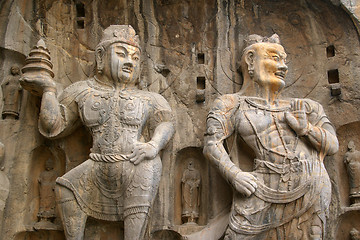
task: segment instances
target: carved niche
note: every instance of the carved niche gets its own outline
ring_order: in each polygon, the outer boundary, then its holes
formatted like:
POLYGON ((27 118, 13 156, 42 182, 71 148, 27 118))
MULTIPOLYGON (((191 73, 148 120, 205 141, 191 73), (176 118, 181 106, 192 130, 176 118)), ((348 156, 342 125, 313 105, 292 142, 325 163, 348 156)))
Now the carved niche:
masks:
POLYGON ((185 235, 201 230, 208 220, 208 214, 206 210, 208 207, 208 194, 209 180, 208 169, 209 167, 201 151, 201 148, 192 147, 188 147, 178 151, 174 167, 175 175, 174 187, 175 195, 174 208, 176 228, 174 229, 183 235, 185 235))

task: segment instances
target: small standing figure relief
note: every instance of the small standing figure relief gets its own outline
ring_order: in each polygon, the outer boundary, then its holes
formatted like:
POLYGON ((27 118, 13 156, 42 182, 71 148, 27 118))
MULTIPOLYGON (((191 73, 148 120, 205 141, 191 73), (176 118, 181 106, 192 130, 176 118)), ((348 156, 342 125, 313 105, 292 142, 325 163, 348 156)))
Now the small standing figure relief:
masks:
POLYGON ((187 168, 183 173, 182 180, 182 217, 184 224, 196 224, 197 220, 199 217, 200 193, 200 187, 201 181, 200 172, 196 169, 195 169, 192 161, 190 161, 187 168))
POLYGON ((53 222, 56 217, 55 210, 56 204, 54 188, 55 190, 55 183, 56 179, 59 175, 57 171, 54 168, 54 163, 53 159, 49 158, 45 164, 45 170, 40 175, 38 180, 39 184, 39 189, 40 201, 39 210, 38 214, 39 222, 34 225, 35 229, 51 229, 56 228, 53 222))
POLYGON ((350 239, 353 240, 360 240, 360 233, 357 229, 353 228, 352 229, 350 232, 350 239))
POLYGON ((348 175, 349 173, 350 191, 350 197, 353 206, 355 205, 359 205, 360 203, 360 151, 355 150, 355 145, 353 141, 349 141, 348 146, 348 150, 345 154, 344 159, 344 161, 347 167, 348 175))
POLYGON ((2 85, 3 97, 4 103, 2 113, 2 118, 5 119, 17 119, 19 118, 19 114, 21 98, 22 88, 19 82, 20 75, 20 71, 19 67, 15 66, 11 66, 11 75, 5 79, 2 85))

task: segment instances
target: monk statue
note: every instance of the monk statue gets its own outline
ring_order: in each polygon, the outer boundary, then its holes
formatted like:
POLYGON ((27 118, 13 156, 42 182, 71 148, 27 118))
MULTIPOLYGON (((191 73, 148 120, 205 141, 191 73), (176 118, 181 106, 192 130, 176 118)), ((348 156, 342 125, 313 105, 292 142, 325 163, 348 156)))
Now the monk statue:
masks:
POLYGON ((239 93, 220 96, 214 103, 207 118, 207 127, 205 138, 204 154, 218 169, 222 175, 234 189, 232 206, 227 230, 224 239, 228 240, 267 239, 325 239, 326 217, 330 202, 331 192, 331 184, 323 162, 325 156, 336 153, 338 149, 338 141, 333 127, 320 104, 309 99, 281 99, 280 94, 285 85, 285 78, 288 68, 285 62, 286 54, 278 36, 275 34, 269 38, 251 34, 246 41, 241 60, 241 69, 243 77, 243 86, 239 93), (247 147, 254 153, 253 168, 251 172, 245 172, 240 169, 244 154, 240 154, 239 150, 244 152, 247 147))
POLYGON ((345 153, 344 158, 344 163, 346 164, 349 177, 350 193, 350 197, 352 204, 352 206, 360 205, 360 151, 356 150, 356 147, 354 142, 353 141, 349 141, 348 146, 348 151, 345 153))
POLYGON ((5 119, 18 119, 19 117, 20 105, 21 104, 22 88, 19 82, 20 75, 20 71, 19 67, 14 65, 10 69, 10 71, 11 75, 6 78, 2 84, 3 97, 4 103, 2 111, 2 118, 5 119))
POLYGON ((41 172, 41 173, 38 179, 39 187, 39 208, 38 217, 39 221, 34 226, 35 229, 51 229, 55 226, 53 223, 56 216, 55 211, 56 204, 54 191, 56 178, 59 176, 58 172, 54 168, 54 161, 51 157, 45 161, 45 171, 41 172))
POLYGON ((191 224, 196 225, 197 220, 199 217, 200 195, 200 190, 201 178, 200 173, 194 166, 193 160, 188 163, 188 166, 183 173, 181 183, 182 181, 182 217, 184 224, 191 224))
POLYGON ((73 83, 57 96, 57 89, 50 70, 49 58, 43 40, 39 42, 31 56, 44 56, 45 60, 41 61, 43 71, 41 75, 35 75, 38 68, 34 68, 31 60, 23 69, 22 85, 33 93, 42 95, 39 124, 40 133, 48 138, 58 138, 66 136, 82 123, 88 128, 92 136, 93 142, 89 159, 57 179, 55 189, 57 203, 65 234, 67 240, 76 240, 83 239, 86 220, 88 216, 105 221, 124 221, 124 240, 144 239, 150 209, 156 195, 161 175, 162 165, 159 153, 169 141, 174 132, 172 112, 168 103, 160 94, 139 90, 140 60, 141 50, 138 37, 132 27, 127 25, 112 25, 104 30, 102 38, 95 51, 96 67, 96 72, 94 76, 86 80, 73 83))

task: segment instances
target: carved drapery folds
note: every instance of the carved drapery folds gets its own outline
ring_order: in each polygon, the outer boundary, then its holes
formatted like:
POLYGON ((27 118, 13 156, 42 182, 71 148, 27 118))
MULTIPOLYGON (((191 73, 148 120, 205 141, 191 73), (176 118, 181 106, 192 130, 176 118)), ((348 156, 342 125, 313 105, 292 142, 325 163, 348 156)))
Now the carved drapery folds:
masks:
POLYGON ((54 223, 55 218, 57 217, 56 212, 55 188, 55 182, 56 178, 60 175, 58 171, 54 168, 55 164, 54 163, 54 159, 50 158, 45 161, 45 170, 41 172, 38 179, 39 187, 39 210, 37 215, 39 220, 34 226, 35 229, 39 230, 43 229, 48 230, 56 230, 59 228, 54 223))
POLYGON ((191 160, 183 173, 181 181, 182 185, 182 216, 184 224, 196 224, 197 220, 199 217, 199 209, 201 197, 200 195, 201 193, 200 189, 201 183, 201 178, 200 173, 194 166, 194 164, 191 160))
MULTIPOLYGON (((122 0, 18 1, 4 0, 0 8, 2 18, 0 56, 1 100, 0 139, 7 147, 6 169, 2 171, 11 181, 10 190, 4 213, 4 227, 0 234, 8 240, 39 239, 65 240, 59 215, 52 221, 52 206, 47 206, 41 199, 43 185, 39 183, 47 158, 59 162, 57 156, 45 153, 49 143, 57 142, 64 153, 61 166, 55 166, 61 178, 58 184, 62 206, 74 205, 74 211, 65 210, 67 222, 82 223, 85 218, 81 211, 104 219, 108 217, 120 221, 104 221, 88 217, 83 239, 103 238, 107 240, 121 238, 132 225, 140 226, 138 215, 150 215, 148 227, 143 231, 161 239, 177 239, 186 236, 189 240, 220 239, 224 236, 227 223, 231 220, 235 236, 228 230, 227 237, 247 239, 237 232, 254 232, 262 230, 237 227, 247 220, 258 227, 256 217, 267 219, 264 234, 278 232, 291 239, 296 239, 301 227, 308 234, 310 228, 314 230, 313 238, 350 239, 351 228, 360 229, 356 161, 344 164, 350 139, 359 151, 359 129, 354 123, 359 119, 358 108, 360 100, 359 36, 355 2, 348 9, 343 8, 348 1, 315 0, 311 1, 262 0, 238 1, 199 0, 195 1, 161 0, 122 0), (247 59, 249 66, 242 68, 243 39, 249 34, 256 33, 271 36, 276 31, 288 53, 286 62, 290 69, 284 79, 285 87, 274 106, 269 102, 257 75, 257 66, 251 64, 251 56, 247 59), (105 67, 123 62, 119 57, 125 55, 135 63, 137 46, 124 38, 118 43, 111 42, 120 32, 109 31, 107 37, 111 44, 98 45, 104 29, 112 24, 131 24, 141 38, 141 75, 136 80, 140 89, 115 90, 113 83, 137 74, 128 65, 120 71, 105 67), (312 136, 319 133, 325 140, 332 137, 327 131, 318 130, 331 123, 315 123, 316 115, 329 118, 336 129, 341 149, 333 156, 325 157, 324 164, 331 181, 313 181, 312 169, 319 167, 321 176, 326 176, 321 160, 327 151, 326 141, 313 144, 312 136), (152 140, 158 126, 172 118, 161 98, 147 91, 159 93, 167 100, 172 108, 177 124, 174 140, 160 155, 159 137, 152 140), (223 163, 224 158, 212 165, 202 155, 207 113, 215 105, 223 110, 209 116, 204 144, 211 146, 222 144, 235 166, 223 163), (21 90, 16 83, 20 75, 12 75, 9 70, 13 66, 24 66, 26 54, 36 45, 26 63, 36 68, 24 70, 24 76, 29 78, 26 89, 21 90), (152 172, 161 172, 158 194, 153 202, 134 198, 149 193, 160 177, 152 172), (290 126, 287 115, 300 119, 304 118, 303 107, 307 120, 313 125, 300 130, 294 125, 290 126), (196 177, 185 178, 190 159, 200 176, 200 184, 196 177), (257 94, 249 94, 249 77, 258 83, 257 94), (277 220, 287 221, 286 217, 294 219, 278 227, 266 225, 277 220), (140 155, 157 155, 161 156, 161 166, 158 159, 141 159, 140 155), (233 198, 231 190, 235 190, 233 207, 236 217, 228 218, 233 198), (38 225, 42 222, 54 222, 58 230, 38 225), (211 142, 210 135, 221 135, 223 129, 230 130, 223 136, 211 142), (134 165, 129 159, 135 147, 139 157, 133 157, 134 165), (321 209, 329 203, 329 186, 331 186, 331 202, 327 210, 321 209), (236 167, 256 178, 255 185, 251 176, 236 171, 236 167), (321 195, 322 203, 310 196, 321 195), (346 124, 351 124, 343 131, 337 131, 346 124), (325 224, 329 227, 319 234, 325 224), (151 166, 145 165, 149 162, 157 162, 151 166), (15 81, 5 83, 9 77, 15 81), (151 184, 143 178, 153 179, 151 184), (293 232, 295 236, 287 236, 288 232, 293 232), (322 114, 320 103, 326 114, 322 114), (315 145, 324 146, 320 150, 315 145)), ((284 73, 284 65, 280 70, 268 78, 277 84, 284 73)), ((271 51, 263 65, 278 57, 271 51)), ((126 32, 133 36, 130 27, 126 32)))
POLYGON ((354 142, 353 141, 349 141, 348 146, 348 150, 345 154, 344 158, 344 162, 346 165, 349 177, 350 193, 349 197, 350 197, 352 204, 352 206, 358 206, 360 203, 360 151, 356 150, 356 147, 354 142))
POLYGON ((205 141, 204 154, 218 169, 222 175, 234 189, 234 195, 228 228, 224 239, 230 240, 237 239, 300 239, 304 237, 312 239, 325 239, 326 221, 331 195, 330 180, 323 164, 324 157, 328 154, 334 154, 338 149, 338 143, 334 129, 320 104, 308 99, 296 99, 284 100, 280 98, 279 94, 285 85, 284 80, 288 69, 285 63, 286 53, 280 42, 278 34, 270 37, 262 37, 258 35, 251 35, 246 39, 241 62, 241 69, 244 79, 242 92, 224 95, 215 100, 207 119, 207 128, 205 141), (255 152, 254 166, 251 172, 244 172, 239 167, 242 159, 235 153, 239 151, 234 143, 228 153, 223 145, 231 135, 232 139, 241 138, 255 152))
POLYGON ((10 71, 11 75, 6 77, 6 78, 1 85, 3 94, 3 100, 4 102, 2 112, 2 118, 5 119, 18 119, 19 117, 21 100, 22 98, 22 88, 19 82, 19 77, 20 71, 19 67, 15 66, 12 66, 10 71))

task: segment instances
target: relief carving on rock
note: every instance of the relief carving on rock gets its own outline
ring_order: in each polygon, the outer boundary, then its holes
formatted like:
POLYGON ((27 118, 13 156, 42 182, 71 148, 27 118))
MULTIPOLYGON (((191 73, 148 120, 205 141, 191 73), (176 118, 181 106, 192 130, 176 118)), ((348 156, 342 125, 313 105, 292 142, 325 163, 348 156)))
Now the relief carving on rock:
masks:
POLYGON ((348 146, 348 150, 345 154, 344 159, 344 163, 346 164, 349 178, 350 192, 350 197, 352 204, 352 206, 359 205, 360 203, 360 151, 356 150, 356 147, 354 142, 353 141, 349 141, 348 146))
POLYGON ((124 240, 144 239, 149 214, 149 210, 153 203, 160 180, 162 165, 159 153, 169 141, 174 132, 172 112, 168 103, 161 95, 151 92, 139 90, 140 60, 141 51, 139 39, 132 27, 127 25, 112 25, 104 30, 102 38, 95 51, 96 67, 95 75, 87 80, 74 83, 68 87, 58 96, 56 86, 51 69, 51 64, 48 52, 44 43, 39 43, 27 60, 21 81, 24 88, 43 97, 39 117, 39 130, 45 137, 52 138, 64 137, 81 124, 85 125, 90 131, 93 139, 93 144, 89 159, 57 179, 55 189, 58 206, 66 238, 71 239, 83 239, 86 220, 88 216, 105 221, 124 221, 124 240), (44 59, 38 62, 38 68, 34 67, 34 61, 28 61, 36 53, 44 59))
POLYGON ((20 75, 20 71, 19 67, 15 66, 12 66, 10 70, 11 74, 11 75, 6 78, 2 84, 2 88, 3 96, 4 103, 2 111, 2 118, 5 119, 18 119, 19 117, 20 106, 22 93, 22 88, 19 81, 20 75))
POLYGON ((232 207, 228 225, 224 240, 246 239, 325 239, 326 217, 328 213, 331 196, 331 183, 323 162, 324 156, 334 154, 338 151, 338 142, 334 128, 327 117, 321 105, 311 99, 281 99, 280 94, 285 85, 285 77, 289 68, 285 65, 286 54, 278 36, 275 34, 269 38, 251 34, 246 40, 241 60, 241 69, 243 76, 243 86, 239 93, 222 95, 214 103, 207 118, 207 130, 205 134, 204 154, 218 169, 222 175, 234 189, 232 207), (240 169, 241 161, 238 154, 237 143, 240 138, 253 150, 255 157, 252 172, 245 172, 240 169), (224 146, 225 141, 228 151, 224 146))
POLYGON ((46 229, 50 230, 57 229, 57 227, 54 223, 54 219, 56 218, 55 207, 56 209, 55 190, 55 182, 57 177, 59 177, 59 173, 54 169, 54 160, 50 157, 45 163, 45 169, 40 175, 38 179, 39 187, 39 193, 40 199, 38 216, 39 222, 36 223, 34 227, 36 229, 46 229))
POLYGON ((199 217, 200 197, 200 191, 201 179, 200 172, 194 167, 194 163, 190 160, 186 169, 184 170, 181 181, 182 183, 182 218, 184 224, 196 224, 199 217))

